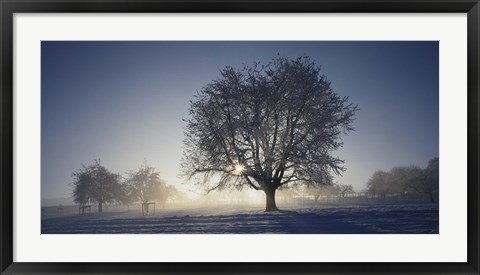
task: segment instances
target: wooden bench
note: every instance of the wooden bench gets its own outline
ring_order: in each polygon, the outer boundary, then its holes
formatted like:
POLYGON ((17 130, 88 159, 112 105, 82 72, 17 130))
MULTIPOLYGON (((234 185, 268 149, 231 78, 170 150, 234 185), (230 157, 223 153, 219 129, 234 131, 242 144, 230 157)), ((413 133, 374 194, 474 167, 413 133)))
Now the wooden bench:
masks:
POLYGON ((91 205, 83 205, 85 206, 80 206, 79 209, 79 216, 82 215, 84 215, 86 213, 91 213, 91 205))
POLYGON ((146 203, 142 203, 142 214, 143 216, 148 215, 150 214, 149 207, 151 205, 153 205, 153 215, 155 215, 155 213, 156 203, 154 202, 144 202, 146 203))

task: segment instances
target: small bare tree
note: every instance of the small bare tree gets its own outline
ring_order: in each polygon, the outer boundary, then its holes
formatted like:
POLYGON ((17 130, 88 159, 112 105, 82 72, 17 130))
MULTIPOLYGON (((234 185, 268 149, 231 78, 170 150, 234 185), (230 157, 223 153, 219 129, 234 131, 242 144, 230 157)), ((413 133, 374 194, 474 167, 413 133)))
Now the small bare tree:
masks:
POLYGON ((340 197, 344 198, 348 195, 354 193, 353 187, 352 185, 338 184, 338 188, 340 197))
POLYGON ((144 203, 153 201, 157 201, 159 197, 161 197, 163 192, 166 188, 166 183, 160 179, 160 174, 152 167, 147 165, 145 160, 138 170, 129 173, 129 178, 128 176, 127 181, 132 191, 132 196, 138 201, 144 203))
POLYGON ((88 166, 82 165, 81 169, 73 173, 74 182, 73 183, 73 197, 75 202, 83 205, 89 202, 98 203, 98 212, 102 212, 104 204, 122 200, 123 195, 122 192, 123 188, 120 182, 121 176, 108 171, 105 167, 101 165, 100 160, 95 160, 93 164, 88 166))
POLYGON ((319 202, 318 201, 321 195, 326 195, 328 196, 331 191, 330 189, 334 187, 332 175, 327 175, 317 174, 315 184, 307 184, 304 189, 304 193, 305 192, 310 195, 313 195, 314 197, 315 202, 319 202))
POLYGON ((369 180, 367 184, 367 186, 368 192, 374 195, 379 195, 383 198, 386 198, 389 193, 390 193, 391 187, 390 189, 391 183, 391 177, 390 173, 384 171, 378 170, 379 171, 375 171, 369 180))
POLYGON ((422 195, 427 197, 431 202, 435 202, 436 195, 438 195, 439 189, 439 158, 437 157, 430 160, 427 167, 416 174, 416 176, 412 178, 407 186, 412 190, 422 195))

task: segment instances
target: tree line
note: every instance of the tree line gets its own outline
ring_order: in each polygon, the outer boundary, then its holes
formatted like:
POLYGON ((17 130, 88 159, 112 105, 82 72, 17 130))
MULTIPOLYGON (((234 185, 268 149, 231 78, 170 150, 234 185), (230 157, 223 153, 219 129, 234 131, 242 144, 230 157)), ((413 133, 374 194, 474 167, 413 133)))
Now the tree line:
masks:
POLYGON ((98 212, 102 212, 104 204, 118 203, 128 205, 138 202, 144 203, 147 202, 154 202, 159 203, 161 207, 165 206, 167 200, 172 199, 180 195, 180 192, 173 186, 167 185, 165 181, 160 178, 160 174, 152 167, 147 165, 146 161, 135 171, 131 171, 127 173, 127 177, 123 177, 119 174, 111 172, 103 166, 99 160, 94 160, 93 164, 86 166, 82 164, 82 168, 72 173, 73 179, 74 177, 72 194, 74 202, 83 206, 90 203, 98 205, 98 212))
POLYGON ((290 201, 307 196, 317 202, 321 199, 332 199, 357 198, 399 199, 397 198, 429 200, 432 202, 438 201, 439 183, 439 158, 437 157, 430 160, 425 168, 421 168, 415 165, 394 167, 388 171, 379 170, 373 173, 367 183, 366 189, 362 191, 354 191, 353 186, 348 184, 344 184, 334 183, 331 176, 325 177, 321 184, 313 185, 297 186, 290 189, 282 189, 279 194, 279 198, 284 201, 290 201))
POLYGON ((389 171, 385 171, 379 170, 373 173, 367 184, 367 189, 368 193, 380 196, 380 197, 385 198, 397 195, 429 199, 431 202, 435 202, 438 198, 439 186, 439 158, 437 157, 429 160, 427 167, 423 169, 415 165, 394 167, 389 171))
POLYGON ((313 196, 314 201, 317 202, 321 197, 334 198, 345 198, 347 195, 355 193, 352 185, 343 184, 339 184, 335 183, 336 184, 323 185, 311 186, 307 186, 301 191, 305 194, 313 196))

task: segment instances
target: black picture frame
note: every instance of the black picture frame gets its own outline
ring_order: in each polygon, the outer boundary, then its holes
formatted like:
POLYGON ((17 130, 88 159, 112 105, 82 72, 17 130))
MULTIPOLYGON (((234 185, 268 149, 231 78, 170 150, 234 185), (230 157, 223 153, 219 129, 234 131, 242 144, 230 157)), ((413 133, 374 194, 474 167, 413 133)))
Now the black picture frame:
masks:
POLYGON ((2 155, 0 170, 1 181, 0 252, 0 274, 65 274, 69 273, 88 274, 318 274, 414 274, 479 274, 479 201, 480 195, 478 186, 479 174, 478 164, 479 154, 478 124, 479 120, 479 80, 480 76, 479 63, 479 23, 480 5, 478 0, 335 0, 195 0, 80 0, 0 0, 1 20, 1 132, 0 150, 2 155), (145 12, 165 13, 178 12, 195 13, 199 12, 222 13, 238 12, 243 13, 286 13, 290 12, 303 13, 363 13, 367 12, 400 13, 412 12, 433 13, 467 13, 468 35, 468 188, 468 222, 467 226, 468 248, 466 263, 305 263, 53 263, 49 262, 37 263, 13 262, 13 182, 13 146, 15 139, 13 132, 13 13, 46 13, 141 13, 145 12))

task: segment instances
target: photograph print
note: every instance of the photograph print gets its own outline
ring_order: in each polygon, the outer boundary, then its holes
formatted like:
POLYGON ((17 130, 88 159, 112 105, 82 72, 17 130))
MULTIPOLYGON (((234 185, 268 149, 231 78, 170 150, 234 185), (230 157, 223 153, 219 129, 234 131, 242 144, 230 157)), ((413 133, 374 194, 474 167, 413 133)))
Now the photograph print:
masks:
POLYGON ((41 41, 41 219, 41 234, 415 234, 439 234, 439 41, 41 41))

